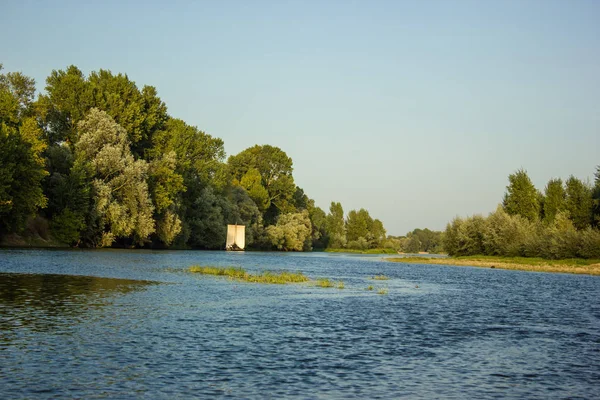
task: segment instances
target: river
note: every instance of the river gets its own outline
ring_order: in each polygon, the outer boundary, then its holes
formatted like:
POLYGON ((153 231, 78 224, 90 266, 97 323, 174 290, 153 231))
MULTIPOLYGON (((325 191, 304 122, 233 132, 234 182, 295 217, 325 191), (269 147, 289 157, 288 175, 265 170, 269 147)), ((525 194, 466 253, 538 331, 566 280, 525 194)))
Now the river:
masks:
POLYGON ((447 266, 399 264, 382 261, 380 256, 315 253, 240 253, 191 251, 63 250, 0 250, 0 398, 329 398, 443 398, 499 399, 600 398, 600 277, 447 266), (324 277, 344 282, 344 289, 317 287, 309 284, 265 285, 187 273, 189 265, 241 266, 250 271, 273 270, 300 271, 312 278, 324 277), (391 279, 379 281, 370 278, 383 274, 391 279))

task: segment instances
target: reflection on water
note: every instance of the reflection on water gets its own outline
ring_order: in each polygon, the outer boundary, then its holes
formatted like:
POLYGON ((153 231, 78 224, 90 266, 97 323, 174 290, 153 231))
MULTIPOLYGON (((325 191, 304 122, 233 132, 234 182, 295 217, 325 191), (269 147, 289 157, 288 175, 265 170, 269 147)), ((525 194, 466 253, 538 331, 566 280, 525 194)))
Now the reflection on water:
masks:
POLYGON ((44 331, 53 330, 58 325, 67 326, 81 318, 85 318, 91 308, 97 308, 106 304, 112 296, 138 290, 146 286, 148 282, 124 279, 104 278, 85 276, 77 276, 50 274, 24 274, 0 273, 0 338, 8 339, 8 331, 21 328, 26 328, 35 331, 44 331))

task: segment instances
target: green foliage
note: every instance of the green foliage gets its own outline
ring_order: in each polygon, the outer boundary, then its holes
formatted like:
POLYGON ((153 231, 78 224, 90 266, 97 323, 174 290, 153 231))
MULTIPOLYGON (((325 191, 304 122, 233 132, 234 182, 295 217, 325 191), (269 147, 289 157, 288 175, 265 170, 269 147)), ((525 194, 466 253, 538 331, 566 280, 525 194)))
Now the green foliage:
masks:
POLYGON ((571 176, 566 182, 566 203, 565 207, 569 214, 574 226, 578 229, 584 229, 587 227, 591 226, 593 218, 593 204, 592 191, 591 187, 573 176, 571 176))
POLYGON ((151 202, 146 181, 148 166, 145 160, 135 160, 130 150, 125 130, 103 111, 93 108, 85 119, 78 124, 79 139, 76 144, 76 160, 88 168, 91 174, 94 203, 94 213, 99 228, 97 245, 109 246, 118 238, 127 238, 133 235, 136 244, 143 244, 155 229, 152 217, 154 208, 151 202))
POLYGON ((448 224, 444 236, 444 249, 451 255, 466 255, 483 254, 484 245, 483 230, 485 224, 485 220, 482 216, 477 215, 464 219, 456 217, 452 222, 448 224))
POLYGON ((250 168, 242 177, 239 185, 246 190, 249 196, 254 202, 263 214, 268 208, 270 204, 268 191, 266 189, 262 184, 262 178, 259 171, 255 168, 250 168))
POLYGON ((297 251, 310 250, 311 242, 311 237, 312 227, 307 209, 301 212, 285 214, 280 215, 276 224, 267 228, 267 233, 273 246, 279 250, 290 251, 297 251))
POLYGON ((538 219, 540 212, 540 208, 538 192, 531 181, 525 170, 521 169, 513 174, 509 175, 509 184, 504 198, 503 205, 507 213, 511 215, 519 215, 531 221, 538 219))
POLYGON ((359 250, 365 250, 369 248, 369 242, 363 237, 359 237, 358 239, 350 241, 346 244, 348 249, 359 250))
POLYGON ((16 129, 0 122, 0 232, 14 232, 23 229, 28 217, 33 215, 41 208, 46 207, 47 199, 42 192, 41 181, 48 174, 40 163, 39 154, 34 151, 31 144, 26 141, 16 129))
POLYGON ((369 229, 373 222, 373 221, 368 212, 364 209, 360 209, 358 212, 354 210, 350 211, 346 220, 346 234, 348 242, 357 241, 361 238, 366 241, 366 238, 369 234, 369 229))
POLYGON ((50 224, 50 226, 54 238, 65 244, 71 245, 79 242, 81 232, 85 226, 85 221, 84 216, 79 213, 74 212, 68 208, 62 210, 60 214, 55 215, 50 224))
MULTIPOLYGON (((217 249, 223 247, 227 223, 236 223, 246 225, 246 245, 255 248, 293 250, 298 251, 331 246, 345 247, 347 243, 343 209, 340 203, 332 203, 331 214, 327 215, 294 183, 292 159, 279 148, 267 145, 251 147, 225 161, 224 142, 168 115, 166 107, 154 87, 144 86, 140 89, 127 75, 100 69, 86 76, 74 65, 64 69, 52 71, 46 80, 45 92, 35 100, 35 81, 19 73, 0 74, 0 235, 25 229, 28 221, 44 221, 54 238, 63 243, 80 246, 144 246, 217 249)), ((350 246, 373 252, 386 241, 382 221, 372 219, 364 209, 357 214, 368 223, 350 246)))
POLYGON ((218 249, 223 248, 226 240, 226 225, 223 213, 226 200, 222 197, 217 195, 212 187, 209 186, 203 189, 192 205, 188 212, 186 220, 191 230, 190 237, 188 243, 191 247, 206 249, 218 249))
POLYGON ((342 248, 346 247, 347 242, 343 208, 340 202, 332 202, 330 206, 330 212, 327 216, 326 223, 329 240, 329 247, 336 248, 342 248))
POLYGON ((244 176, 252 169, 257 170, 260 175, 262 187, 267 191, 267 197, 265 204, 270 213, 264 215, 267 219, 275 220, 278 214, 294 211, 293 202, 293 196, 296 190, 292 174, 293 168, 291 158, 288 157, 286 153, 279 148, 268 145, 256 145, 245 150, 234 156, 230 156, 228 160, 229 170, 234 180, 241 182, 244 176))
POLYGON ((327 216, 325 212, 320 208, 314 206, 314 200, 309 200, 308 204, 308 208, 309 216, 312 226, 312 231, 311 235, 312 239, 312 247, 318 249, 324 249, 328 247, 329 241, 329 234, 327 230, 327 216))
POLYGON ((593 218, 592 222, 593 226, 597 228, 600 227, 600 165, 596 167, 595 178, 595 183, 592 194, 592 212, 593 218))
POLYGON ((554 219, 557 213, 566 210, 566 193, 561 179, 551 179, 546 186, 543 207, 543 221, 550 224, 554 219))
POLYGON ((584 258, 600 257, 600 232, 589 227, 583 230, 577 230, 565 211, 559 211, 551 223, 532 222, 518 215, 508 215, 500 205, 497 210, 486 218, 480 217, 463 219, 457 218, 446 228, 444 245, 450 256, 464 256, 483 255, 509 257, 542 257, 548 259, 563 259, 579 257, 584 258), (480 240, 483 248, 478 249, 480 240))

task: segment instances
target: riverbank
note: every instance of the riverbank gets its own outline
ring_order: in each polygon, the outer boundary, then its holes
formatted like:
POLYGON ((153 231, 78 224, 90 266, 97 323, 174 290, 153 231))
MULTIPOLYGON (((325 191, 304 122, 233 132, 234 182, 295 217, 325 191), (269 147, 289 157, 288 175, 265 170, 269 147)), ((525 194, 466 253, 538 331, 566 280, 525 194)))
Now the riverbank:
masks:
POLYGON ((387 258, 385 259, 392 262, 408 263, 427 264, 480 267, 539 272, 568 273, 577 274, 600 275, 600 260, 596 259, 580 259, 548 260, 540 258, 510 257, 476 256, 469 256, 467 257, 431 258, 419 257, 409 257, 387 258))

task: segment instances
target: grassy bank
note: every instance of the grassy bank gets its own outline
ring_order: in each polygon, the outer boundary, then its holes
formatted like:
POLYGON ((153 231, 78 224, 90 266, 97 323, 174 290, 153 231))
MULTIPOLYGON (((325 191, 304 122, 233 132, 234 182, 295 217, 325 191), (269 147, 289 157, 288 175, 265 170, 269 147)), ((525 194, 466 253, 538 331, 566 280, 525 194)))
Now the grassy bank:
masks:
POLYGON ((350 249, 335 249, 329 248, 324 250, 325 252, 338 253, 343 253, 366 254, 397 254, 397 251, 393 249, 387 248, 368 249, 364 250, 350 249))
POLYGON ((550 260, 539 258, 511 257, 477 256, 467 256, 465 257, 433 258, 418 257, 388 258, 388 261, 404 263, 431 264, 480 267, 541 272, 547 272, 581 274, 600 275, 600 260, 596 259, 576 259, 550 260))

